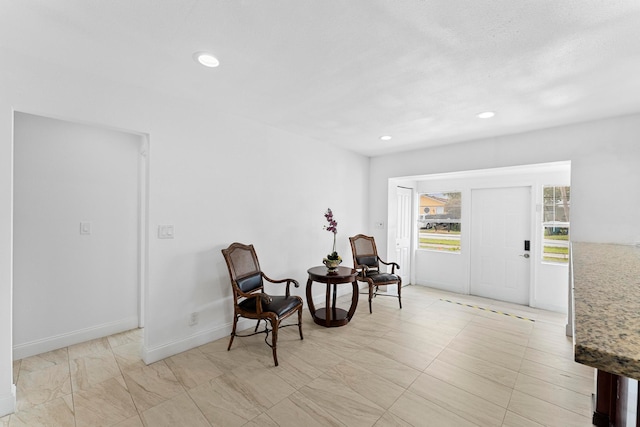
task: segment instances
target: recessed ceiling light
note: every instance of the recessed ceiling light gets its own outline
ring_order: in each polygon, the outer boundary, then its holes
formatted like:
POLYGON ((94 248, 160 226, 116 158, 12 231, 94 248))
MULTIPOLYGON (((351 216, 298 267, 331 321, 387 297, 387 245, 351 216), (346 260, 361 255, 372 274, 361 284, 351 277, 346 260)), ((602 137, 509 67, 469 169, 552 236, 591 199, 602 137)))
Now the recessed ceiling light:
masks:
POLYGON ((194 60, 195 60, 202 65, 211 68, 218 67, 220 63, 218 59, 211 54, 207 52, 196 52, 193 56, 194 60))
POLYGON ((380 137, 380 140, 387 141, 392 139, 392 137, 388 135, 385 135, 380 137))
POLYGON ((480 113, 476 116, 479 118, 485 119, 487 118, 491 118, 495 116, 495 113, 491 111, 488 111, 480 113))

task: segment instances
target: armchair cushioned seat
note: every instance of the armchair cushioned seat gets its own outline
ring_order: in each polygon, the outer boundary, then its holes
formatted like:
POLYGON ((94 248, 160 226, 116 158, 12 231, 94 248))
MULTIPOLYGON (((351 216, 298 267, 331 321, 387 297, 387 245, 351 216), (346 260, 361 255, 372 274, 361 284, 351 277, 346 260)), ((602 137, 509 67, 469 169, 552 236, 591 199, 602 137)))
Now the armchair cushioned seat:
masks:
POLYGON ((371 271, 367 273, 367 277, 375 283, 383 283, 387 284, 390 282, 395 282, 400 280, 399 276, 394 274, 386 273, 375 271, 371 271))
MULTIPOLYGON (((267 302, 263 296, 262 299, 262 311, 265 312, 275 313, 279 317, 296 308, 299 303, 298 299, 294 297, 278 296, 271 296, 271 303, 267 302)), ((252 311, 256 311, 256 298, 248 298, 239 303, 239 305, 243 310, 252 311)))

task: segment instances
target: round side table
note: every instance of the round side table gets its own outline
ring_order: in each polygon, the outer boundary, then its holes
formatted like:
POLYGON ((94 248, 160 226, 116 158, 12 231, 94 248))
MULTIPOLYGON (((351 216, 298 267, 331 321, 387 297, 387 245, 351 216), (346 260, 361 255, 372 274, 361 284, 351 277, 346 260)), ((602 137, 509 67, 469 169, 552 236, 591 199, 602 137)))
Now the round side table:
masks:
POLYGON ((309 276, 306 287, 306 293, 308 306, 312 317, 316 324, 327 327, 336 327, 346 325, 354 315, 358 301, 359 290, 356 278, 358 271, 348 267, 338 267, 335 272, 329 272, 326 266, 319 266, 308 269, 309 276), (350 307, 348 311, 336 306, 336 297, 337 285, 351 283, 353 288, 353 293, 350 307), (313 301, 312 286, 313 282, 326 283, 326 293, 325 306, 320 308, 316 309, 313 301))

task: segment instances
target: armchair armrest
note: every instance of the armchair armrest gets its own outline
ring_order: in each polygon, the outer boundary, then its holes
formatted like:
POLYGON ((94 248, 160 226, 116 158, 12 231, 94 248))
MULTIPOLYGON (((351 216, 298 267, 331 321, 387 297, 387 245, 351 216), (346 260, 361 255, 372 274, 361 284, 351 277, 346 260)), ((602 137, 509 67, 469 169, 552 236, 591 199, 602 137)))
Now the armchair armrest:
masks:
POLYGON ((290 285, 293 284, 297 289, 299 286, 299 284, 297 280, 291 278, 281 279, 277 279, 279 280, 269 278, 266 274, 262 273, 263 278, 268 281, 268 282, 277 284, 278 283, 286 283, 286 287, 285 296, 288 297, 290 296, 290 285))
POLYGON ((261 292, 245 293, 239 290, 238 291, 238 295, 247 299, 256 298, 256 313, 261 315, 262 311, 262 304, 270 304, 273 300, 271 296, 265 293, 261 292))
POLYGON ((359 269, 362 277, 366 277, 369 270, 370 270, 369 266, 368 266, 364 264, 359 264, 354 266, 355 269, 359 269))
POLYGON ((397 269, 399 270, 400 268, 399 264, 398 264, 394 262, 386 262, 381 259, 378 256, 378 261, 385 265, 391 265, 392 268, 391 273, 391 274, 395 274, 395 269, 397 269))

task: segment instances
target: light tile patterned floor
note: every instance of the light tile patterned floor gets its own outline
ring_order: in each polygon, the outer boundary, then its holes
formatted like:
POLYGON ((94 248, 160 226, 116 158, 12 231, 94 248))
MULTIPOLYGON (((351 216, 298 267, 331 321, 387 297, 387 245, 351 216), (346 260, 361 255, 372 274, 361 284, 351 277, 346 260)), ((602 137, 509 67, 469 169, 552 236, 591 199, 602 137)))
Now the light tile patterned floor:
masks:
POLYGON ((279 367, 273 367, 270 349, 264 344, 263 337, 237 338, 231 351, 226 352, 227 337, 147 366, 139 359, 142 331, 131 331, 14 362, 18 412, 0 419, 0 426, 118 426, 123 427, 146 426, 454 426, 591 426, 590 398, 594 387, 593 369, 572 362, 572 341, 564 335, 566 316, 486 299, 452 294, 423 287, 409 286, 403 288, 403 310, 398 309, 396 298, 379 297, 374 300, 374 314, 368 314, 366 296, 362 296, 353 322, 341 328, 325 328, 315 325, 306 310, 303 328, 305 339, 300 342, 296 328, 284 328, 279 336, 279 367), (514 314, 534 320, 528 321, 443 300, 448 300, 514 314))

